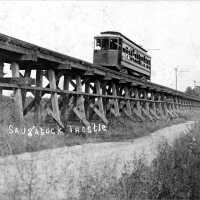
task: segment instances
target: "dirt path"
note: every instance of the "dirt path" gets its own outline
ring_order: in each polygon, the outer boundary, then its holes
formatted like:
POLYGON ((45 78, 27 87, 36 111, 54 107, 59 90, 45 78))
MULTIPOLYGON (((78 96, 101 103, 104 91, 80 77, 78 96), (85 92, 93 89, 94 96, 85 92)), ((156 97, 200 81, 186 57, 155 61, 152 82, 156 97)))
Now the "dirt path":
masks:
POLYGON ((158 144, 164 140, 166 140, 171 144, 175 139, 189 131, 195 123, 191 122, 187 122, 187 123, 175 125, 159 130, 148 136, 125 142, 111 142, 95 144, 94 143, 61 148, 33 153, 26 153, 16 156, 10 156, 0 159, 0 199, 14 199, 14 197, 21 200, 26 199, 34 200, 39 199, 59 200, 68 199, 71 197, 78 197, 80 182, 81 182, 87 179, 88 175, 100 181, 107 183, 114 178, 120 177, 122 171, 123 171, 125 163, 130 162, 134 160, 142 155, 146 157, 149 164, 156 155, 156 151, 158 144))

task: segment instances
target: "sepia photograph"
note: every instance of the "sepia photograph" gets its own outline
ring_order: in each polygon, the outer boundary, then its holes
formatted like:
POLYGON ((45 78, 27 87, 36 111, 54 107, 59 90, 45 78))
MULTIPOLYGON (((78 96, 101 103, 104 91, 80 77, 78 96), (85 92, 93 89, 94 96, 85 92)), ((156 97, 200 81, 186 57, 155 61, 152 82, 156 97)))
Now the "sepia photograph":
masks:
POLYGON ((200 1, 140 0, 97 0, 93 1, 77 0, 43 0, 33 1, 13 0, 9 1, 1 0, 0 5, 0 200, 200 200, 200 28, 199 24, 200 14, 200 1))

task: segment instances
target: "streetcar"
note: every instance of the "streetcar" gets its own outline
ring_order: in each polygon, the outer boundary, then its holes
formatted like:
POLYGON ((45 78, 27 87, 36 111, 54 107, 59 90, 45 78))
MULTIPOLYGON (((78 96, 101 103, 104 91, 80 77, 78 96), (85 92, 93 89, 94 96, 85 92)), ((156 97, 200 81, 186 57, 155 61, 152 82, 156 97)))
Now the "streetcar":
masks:
POLYGON ((150 80, 151 74, 151 57, 143 47, 137 44, 122 34, 118 32, 111 31, 107 31, 105 32, 101 32, 100 36, 95 36, 94 39, 95 40, 94 45, 93 63, 99 65, 112 69, 117 70, 121 72, 135 76, 143 79, 150 80))

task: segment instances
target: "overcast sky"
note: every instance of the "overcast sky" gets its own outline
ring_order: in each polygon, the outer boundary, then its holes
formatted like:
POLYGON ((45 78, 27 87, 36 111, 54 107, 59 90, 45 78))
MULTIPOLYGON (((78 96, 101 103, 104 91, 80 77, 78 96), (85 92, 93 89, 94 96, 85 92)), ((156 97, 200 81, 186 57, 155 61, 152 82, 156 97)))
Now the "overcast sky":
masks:
POLYGON ((6 2, 0 1, 0 32, 56 51, 92 62, 93 50, 93 37, 103 31, 109 30, 118 31, 122 33, 137 43, 141 44, 145 49, 160 49, 158 50, 150 50, 149 53, 152 57, 152 81, 164 85, 175 88, 175 73, 174 68, 178 67, 180 72, 178 74, 178 89, 183 90, 188 86, 193 86, 195 80, 200 83, 200 2, 178 1, 174 2, 160 1, 149 2, 145 1, 128 1, 124 2, 120 1, 98 1, 94 2, 90 1, 85 2, 83 1, 39 1, 33 2, 17 1, 6 2))

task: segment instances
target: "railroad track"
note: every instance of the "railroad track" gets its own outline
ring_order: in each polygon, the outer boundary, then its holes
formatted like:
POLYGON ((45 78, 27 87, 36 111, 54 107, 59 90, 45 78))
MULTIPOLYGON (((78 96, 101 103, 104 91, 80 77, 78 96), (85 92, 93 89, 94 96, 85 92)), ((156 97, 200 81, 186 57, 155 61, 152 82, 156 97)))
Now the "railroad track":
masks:
POLYGON ((119 117, 122 113, 131 119, 137 118, 142 121, 147 119, 152 121, 167 117, 176 118, 183 112, 197 110, 200 106, 200 99, 194 96, 190 96, 182 92, 174 90, 170 88, 147 81, 139 79, 127 74, 122 73, 75 58, 28 43, 2 34, 0 34, 0 93, 4 90, 14 90, 13 96, 18 113, 19 120, 23 121, 26 114, 34 110, 35 122, 41 122, 42 109, 40 104, 41 100, 45 94, 49 94, 49 102, 44 106, 47 112, 62 128, 65 122, 70 120, 71 117, 75 117, 81 121, 85 126, 89 126, 92 119, 97 117, 107 125, 110 117, 119 117), (3 77, 3 70, 5 63, 9 63, 12 73, 12 77, 8 79, 3 77), (31 92, 34 98, 27 106, 27 92, 31 92), (33 71, 36 73, 33 78, 33 71), (43 84, 46 79, 46 85, 43 84))

